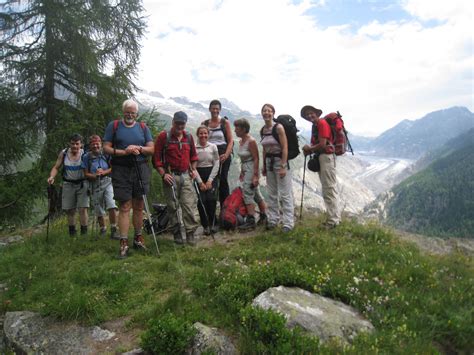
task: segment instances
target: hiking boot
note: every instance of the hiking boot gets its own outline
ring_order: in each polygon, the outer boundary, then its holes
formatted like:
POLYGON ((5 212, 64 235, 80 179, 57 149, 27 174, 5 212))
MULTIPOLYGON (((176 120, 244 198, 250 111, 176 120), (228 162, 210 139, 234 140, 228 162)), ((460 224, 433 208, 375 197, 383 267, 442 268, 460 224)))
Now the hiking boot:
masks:
POLYGON ((106 227, 101 227, 100 230, 100 234, 101 236, 105 236, 107 231, 106 227))
POLYGON ((119 254, 119 258, 126 258, 128 255, 128 248, 129 250, 128 243, 128 239, 122 238, 120 240, 120 247, 119 254))
POLYGON ((86 235, 88 231, 88 226, 86 225, 83 226, 82 224, 80 227, 80 235, 86 235))
POLYGON ((146 248, 144 239, 142 235, 136 235, 133 242, 133 247, 136 249, 141 249, 145 250, 148 248, 146 248))
POLYGON ((181 235, 182 234, 174 234, 174 243, 179 245, 183 245, 184 243, 183 239, 181 235))
POLYGON ((292 231, 292 228, 288 227, 289 226, 285 226, 282 228, 282 232, 284 233, 288 233, 292 231))
POLYGON ((121 239, 120 238, 120 237, 117 232, 117 227, 115 226, 111 226, 110 229, 110 239, 117 240, 121 239))
POLYGON ((211 233, 211 231, 209 227, 205 227, 204 229, 203 227, 203 233, 204 235, 209 236, 211 233))
POLYGON ((211 227, 211 230, 212 234, 218 233, 219 231, 219 226, 217 225, 215 225, 211 227))
POLYGON ((190 246, 195 246, 196 244, 194 236, 194 233, 192 232, 188 233, 187 232, 186 239, 187 244, 192 245, 190 246))
POLYGON ((255 218, 254 216, 247 216, 245 223, 237 227, 241 231, 246 231, 250 230, 255 229, 256 225, 255 218))
POLYGON ((71 237, 75 237, 77 234, 76 228, 73 224, 71 227, 71 225, 67 228, 69 228, 69 236, 71 237))
POLYGON ((265 229, 268 230, 272 230, 276 228, 276 224, 267 222, 266 225, 265 229))
POLYGON ((264 213, 260 213, 260 217, 258 221, 257 225, 266 225, 268 220, 267 215, 264 213))

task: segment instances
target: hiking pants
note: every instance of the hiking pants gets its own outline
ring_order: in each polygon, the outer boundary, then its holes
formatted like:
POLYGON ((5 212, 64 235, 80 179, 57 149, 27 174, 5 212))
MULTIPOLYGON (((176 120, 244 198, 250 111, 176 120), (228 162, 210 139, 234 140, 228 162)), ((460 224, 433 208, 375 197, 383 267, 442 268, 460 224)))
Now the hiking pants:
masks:
MULTIPOLYGON (((183 220, 187 234, 194 233, 198 226, 197 218, 195 214, 196 208, 196 194, 192 185, 192 181, 187 171, 179 175, 173 174, 175 182, 175 186, 179 207, 181 208, 183 220)), ((172 187, 165 183, 163 185, 164 195, 166 199, 170 221, 170 225, 172 226, 172 230, 174 234, 179 234, 179 223, 177 217, 177 206, 173 198, 172 187)))
POLYGON ((282 211, 281 220, 283 227, 293 229, 294 225, 294 204, 292 188, 292 175, 287 163, 287 172, 284 178, 280 178, 279 173, 281 166, 281 160, 278 156, 271 158, 266 158, 266 173, 267 191, 268 195, 267 200, 267 212, 268 224, 273 225, 277 225, 280 220, 280 206, 282 211))
MULTIPOLYGON (((213 180, 212 184, 213 188, 210 190, 200 191, 201 200, 205 208, 205 212, 200 202, 198 200, 197 202, 201 223, 204 228, 209 227, 213 225, 215 221, 216 209, 216 204, 217 200, 216 195, 216 190, 217 180, 213 180), (207 218, 205 217, 207 213, 207 218)), ((203 182, 206 183, 212 170, 212 167, 207 167, 203 168, 196 168, 203 182)))
POLYGON ((251 160, 246 162, 242 163, 242 171, 244 175, 242 183, 242 189, 244 202, 246 205, 255 204, 259 204, 263 201, 263 197, 260 191, 259 186, 254 187, 252 183, 254 172, 254 164, 253 160, 251 160))
POLYGON ((327 223, 335 225, 339 223, 341 219, 339 210, 338 201, 337 180, 336 176, 335 155, 333 154, 322 154, 319 156, 320 168, 319 175, 322 187, 322 193, 326 208, 328 216, 327 223))

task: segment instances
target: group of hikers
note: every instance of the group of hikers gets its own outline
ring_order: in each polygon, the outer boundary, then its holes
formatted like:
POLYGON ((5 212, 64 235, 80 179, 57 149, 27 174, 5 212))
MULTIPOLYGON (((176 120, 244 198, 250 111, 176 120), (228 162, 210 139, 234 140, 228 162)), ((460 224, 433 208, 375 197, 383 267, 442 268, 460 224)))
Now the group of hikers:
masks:
MULTIPOLYGON (((137 121, 138 103, 128 98, 122 105, 123 119, 111 121, 106 127, 103 140, 96 134, 89 138, 89 151, 84 154, 82 137, 77 133, 71 136, 68 148, 61 151, 47 181, 52 185, 61 168, 63 184, 62 197, 62 209, 67 212, 70 236, 76 236, 75 213, 79 211, 80 233, 87 235, 89 199, 90 194, 102 236, 107 232, 104 216, 108 214, 111 238, 120 240, 119 257, 126 257, 129 249, 128 237, 131 211, 134 231, 133 248, 146 249, 142 233, 143 225, 143 212, 150 187, 151 177, 150 156, 154 167, 163 180, 163 194, 166 200, 170 227, 176 244, 195 245, 195 232, 199 224, 195 212, 197 205, 202 226, 206 235, 213 234, 218 230, 220 222, 216 215, 218 200, 222 211, 230 194, 229 183, 229 172, 234 144, 233 130, 239 140, 237 153, 240 160, 240 187, 247 214, 238 228, 242 230, 250 230, 261 224, 269 230, 276 228, 280 223, 283 232, 289 232, 295 227, 294 202, 292 188, 292 175, 289 163, 289 152, 295 143, 288 140, 284 125, 276 122, 274 105, 264 104, 260 112, 265 122, 260 132, 260 143, 251 135, 249 121, 244 118, 236 119, 233 124, 225 117, 219 116, 223 105, 217 100, 211 101, 209 106, 210 118, 202 122, 196 131, 197 140, 186 128, 188 117, 184 111, 176 112, 172 118, 171 129, 160 132, 154 141, 151 131, 145 123, 137 121), (267 199, 263 198, 259 185, 260 175, 266 178, 267 199), (259 143, 262 149, 263 160, 259 159, 259 143)), ((301 147, 305 156, 313 154, 320 164, 319 172, 328 218, 324 225, 327 229, 336 227, 340 221, 336 180, 334 134, 326 120, 321 119, 322 111, 308 104, 301 109, 301 116, 313 124, 312 142, 301 147)))

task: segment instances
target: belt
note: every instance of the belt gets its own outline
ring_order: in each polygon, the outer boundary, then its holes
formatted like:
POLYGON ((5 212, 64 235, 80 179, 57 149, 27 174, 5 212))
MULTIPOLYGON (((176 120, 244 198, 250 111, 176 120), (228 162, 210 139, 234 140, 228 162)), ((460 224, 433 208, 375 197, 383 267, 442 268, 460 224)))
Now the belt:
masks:
POLYGON ((171 170, 171 172, 173 175, 180 176, 186 173, 188 171, 183 171, 171 170))
POLYGON ((85 179, 74 180, 70 180, 63 177, 63 181, 74 184, 79 184, 83 182, 84 182, 85 179))
POLYGON ((282 153, 267 153, 265 154, 267 158, 272 158, 276 157, 280 158, 282 157, 282 153))

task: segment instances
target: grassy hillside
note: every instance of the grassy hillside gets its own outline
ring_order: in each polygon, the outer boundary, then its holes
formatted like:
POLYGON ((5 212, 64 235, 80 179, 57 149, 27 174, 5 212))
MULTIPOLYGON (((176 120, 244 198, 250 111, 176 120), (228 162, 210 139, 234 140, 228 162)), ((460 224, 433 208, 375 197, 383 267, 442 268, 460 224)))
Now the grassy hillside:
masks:
POLYGON ((223 329, 234 338, 243 353, 278 353, 290 348, 295 352, 401 353, 433 353, 439 351, 471 351, 474 347, 474 310, 473 259, 459 254, 443 257, 422 256, 415 247, 401 242, 388 231, 375 226, 363 226, 347 221, 335 230, 327 231, 320 227, 320 220, 313 219, 300 225, 290 234, 258 231, 253 235, 228 235, 215 243, 210 240, 201 241, 197 247, 178 248, 169 240, 160 239, 161 257, 157 257, 152 250, 148 253, 134 253, 126 260, 116 260, 118 242, 103 239, 95 241, 89 238, 71 240, 65 233, 65 225, 55 222, 47 244, 44 235, 32 237, 22 244, 0 249, 0 283, 7 285, 8 290, 0 293, 0 311, 31 310, 65 320, 75 320, 88 324, 96 324, 127 315, 131 317, 130 327, 143 330, 143 345, 151 349, 169 348, 170 344, 157 344, 163 339, 189 338, 188 324, 197 321, 223 329), (369 336, 359 336, 352 345, 343 349, 336 344, 322 346, 298 333, 284 330, 281 317, 268 312, 255 312, 248 307, 252 299, 267 288, 278 285, 297 286, 350 304, 362 312, 375 326, 376 332, 369 336), (165 337, 156 337, 157 332, 165 337))
POLYGON ((465 135, 463 140, 457 140, 462 143, 461 147, 453 151, 447 147, 450 154, 444 154, 425 169, 405 180, 393 189, 394 196, 386 207, 388 223, 409 231, 440 236, 451 236, 474 237, 474 141, 471 135, 465 135))

